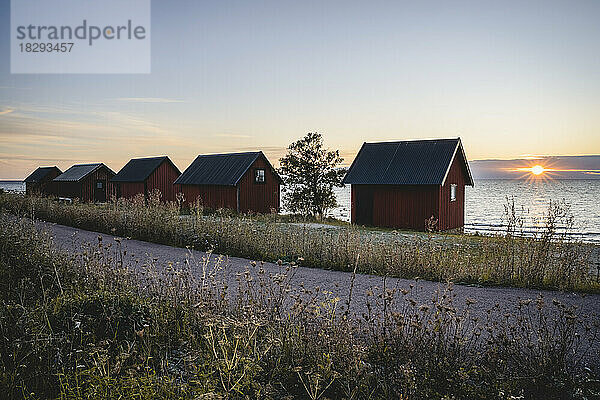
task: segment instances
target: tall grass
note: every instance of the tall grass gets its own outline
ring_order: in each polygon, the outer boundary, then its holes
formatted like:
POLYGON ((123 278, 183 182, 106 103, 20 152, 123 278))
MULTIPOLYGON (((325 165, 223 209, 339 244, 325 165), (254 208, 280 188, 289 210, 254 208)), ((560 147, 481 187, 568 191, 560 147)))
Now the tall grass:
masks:
POLYGON ((441 399, 592 398, 600 393, 597 346, 593 347, 600 329, 597 316, 585 316, 558 302, 546 302, 543 297, 521 301, 508 316, 498 309, 489 310, 486 318, 478 320, 471 315, 472 301, 459 310, 453 303, 452 286, 433 294, 429 303, 416 304, 412 292, 385 288, 368 294, 365 316, 359 317, 347 311, 354 301, 351 287, 344 301, 324 289, 293 286, 295 267, 282 265, 278 271, 268 273, 260 263, 249 264, 245 273, 239 275, 236 287, 228 286, 226 265, 218 258, 189 259, 183 266, 151 265, 137 272, 123 268, 119 240, 107 244, 100 240, 75 255, 60 254, 52 245, 48 236, 36 230, 29 219, 0 216, 0 391, 9 398, 111 399, 126 398, 149 399, 170 398, 193 399, 239 398, 286 399, 441 399))
POLYGON ((238 216, 222 209, 207 217, 199 203, 192 207, 190 215, 182 215, 180 205, 173 203, 165 205, 159 202, 160 195, 155 193, 146 204, 142 197, 131 200, 120 200, 104 205, 82 204, 61 204, 51 199, 4 194, 0 196, 0 209, 16 214, 76 227, 165 244, 213 251, 217 253, 269 261, 294 261, 300 258, 304 266, 351 271, 407 278, 419 277, 430 280, 570 290, 599 291, 600 285, 597 275, 593 273, 592 247, 573 239, 557 226, 565 225, 564 220, 570 218, 563 205, 552 203, 542 226, 531 236, 523 235, 518 214, 507 211, 509 227, 502 237, 481 237, 464 235, 410 234, 393 231, 369 231, 352 226, 340 226, 323 228, 279 222, 277 215, 257 217, 238 216))

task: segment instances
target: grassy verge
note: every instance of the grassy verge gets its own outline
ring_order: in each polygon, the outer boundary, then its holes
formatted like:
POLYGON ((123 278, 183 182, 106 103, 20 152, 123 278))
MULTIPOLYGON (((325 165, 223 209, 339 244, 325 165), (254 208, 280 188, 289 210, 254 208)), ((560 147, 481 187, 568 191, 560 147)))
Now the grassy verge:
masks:
POLYGON ((597 364, 598 352, 590 354, 599 332, 598 317, 579 315, 576 310, 556 302, 546 303, 543 298, 520 301, 510 315, 501 315, 493 308, 484 321, 472 318, 468 307, 459 310, 452 304, 452 287, 434 295, 426 304, 415 304, 410 292, 385 291, 370 294, 367 314, 358 319, 346 312, 352 302, 352 287, 346 300, 335 299, 326 291, 291 290, 295 268, 290 266, 271 276, 258 265, 249 265, 246 273, 239 276, 237 287, 225 286, 226 269, 216 260, 198 260, 178 269, 157 264, 135 274, 120 265, 118 244, 98 243, 71 257, 57 252, 46 235, 37 231, 28 219, 17 220, 0 216, 0 391, 9 398, 112 399, 125 398, 148 399, 176 398, 183 399, 253 398, 272 399, 362 399, 421 398, 436 399, 593 398, 600 393, 600 372, 597 364))
POLYGON ((192 207, 190 214, 183 216, 176 204, 163 205, 154 199, 145 206, 143 199, 123 200, 103 205, 83 204, 61 204, 51 199, 5 194, 0 196, 0 209, 13 213, 85 229, 177 246, 189 246, 199 250, 211 250, 218 253, 266 261, 279 260, 289 261, 301 259, 304 266, 370 273, 398 277, 483 284, 600 292, 598 277, 592 270, 591 246, 572 240, 556 228, 558 220, 563 217, 563 210, 555 206, 549 208, 547 222, 534 237, 525 238, 518 234, 518 217, 513 216, 514 221, 504 237, 477 237, 462 235, 415 234, 407 240, 406 234, 394 232, 372 232, 350 226, 341 226, 329 229, 319 229, 280 222, 278 216, 255 216, 251 218, 229 215, 225 212, 205 216, 201 206, 192 207))

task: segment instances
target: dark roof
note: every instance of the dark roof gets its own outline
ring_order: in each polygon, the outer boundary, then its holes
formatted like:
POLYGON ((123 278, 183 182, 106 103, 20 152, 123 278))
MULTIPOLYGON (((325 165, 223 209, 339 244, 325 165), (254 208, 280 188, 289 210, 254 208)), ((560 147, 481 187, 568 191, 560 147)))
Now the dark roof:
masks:
POLYGON ((143 182, 165 161, 169 162, 178 173, 178 174, 182 173, 178 169, 167 156, 162 156, 160 157, 156 157, 132 159, 110 180, 114 182, 143 182))
POLYGON ((63 172, 58 168, 59 167, 53 166, 51 167, 39 167, 23 181, 25 182, 34 183, 42 181, 47 175, 53 171, 57 171, 59 175, 63 172))
POLYGON ((460 139, 449 139, 421 140, 372 143, 364 143, 344 179, 345 184, 380 184, 403 185, 443 185, 451 165, 457 154, 464 159, 466 185, 473 185, 473 181, 460 139))
POLYGON ((90 164, 80 164, 72 166, 63 173, 54 179, 54 181, 72 181, 74 182, 79 181, 91 173, 102 167, 107 168, 110 173, 115 174, 112 170, 102 163, 94 163, 90 164))
MULTIPOLYGON (((179 177, 174 183, 179 184, 202 185, 220 185, 235 186, 251 166, 259 157, 263 157, 270 167, 270 164, 262 152, 245 152, 243 153, 235 153, 204 155, 199 155, 193 162, 179 177)), ((273 169, 273 172, 278 179, 280 178, 273 169)))

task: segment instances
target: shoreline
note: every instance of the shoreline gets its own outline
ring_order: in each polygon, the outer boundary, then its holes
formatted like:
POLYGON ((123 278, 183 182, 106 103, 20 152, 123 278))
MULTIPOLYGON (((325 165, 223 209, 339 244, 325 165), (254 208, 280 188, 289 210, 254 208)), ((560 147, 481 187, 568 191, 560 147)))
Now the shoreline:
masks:
MULTIPOLYGON (((476 236, 491 236, 493 237, 502 236, 506 229, 506 224, 501 223, 497 213, 491 220, 482 222, 483 217, 475 215, 470 210, 469 204, 476 200, 467 201, 465 213, 464 234, 476 236)), ((343 193, 347 188, 337 188, 336 194, 339 206, 329 212, 329 218, 336 220, 335 224, 349 224, 350 215, 349 202, 348 193, 343 193)), ((592 228, 597 226, 591 220, 581 226, 578 226, 579 229, 569 232, 568 236, 576 240, 591 244, 600 245, 600 230, 592 228)), ((530 236, 540 224, 541 219, 536 219, 534 215, 525 215, 528 217, 526 223, 523 227, 523 233, 530 236)), ((600 179, 565 179, 556 181, 563 182, 574 181, 579 182, 583 181, 590 182, 600 181, 600 179)), ((24 184, 23 181, 15 180, 0 180, 0 190, 3 182, 11 184, 24 184)), ((6 190, 7 193, 20 194, 24 194, 24 185, 21 190, 6 190)), ((514 181, 505 179, 485 179, 478 181, 486 182, 503 181, 514 181)), ((284 209, 279 214, 285 217, 290 215, 284 209)), ((579 216, 573 215, 577 221, 585 220, 586 218, 579 216)), ((526 207, 523 211, 528 214, 530 209, 526 207)), ((537 213, 541 212, 538 208, 537 213)), ((545 210, 544 206, 541 211, 545 210)))

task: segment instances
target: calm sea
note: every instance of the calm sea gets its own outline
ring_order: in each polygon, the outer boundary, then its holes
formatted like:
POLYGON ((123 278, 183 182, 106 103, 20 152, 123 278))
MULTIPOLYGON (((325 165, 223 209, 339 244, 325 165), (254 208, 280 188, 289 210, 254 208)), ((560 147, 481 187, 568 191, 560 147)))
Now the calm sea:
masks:
MULTIPOLYGON (((507 203, 507 198, 513 199, 519 214, 525 217, 524 231, 530 231, 540 224, 548 208, 550 202, 563 202, 568 205, 571 214, 574 218, 577 237, 584 241, 600 243, 600 180, 566 180, 538 181, 528 182, 524 180, 480 180, 475 182, 475 187, 466 187, 465 231, 471 233, 477 232, 487 234, 502 231, 506 225, 505 211, 504 207, 507 203)), ((349 222, 350 216, 350 187, 336 189, 339 207, 332 211, 330 215, 349 222)))
MULTIPOLYGON (((549 202, 564 202, 570 207, 570 211, 575 220, 577 237, 587 242, 600 243, 600 180, 560 180, 527 182, 523 180, 480 180, 475 182, 475 187, 466 187, 465 231, 472 233, 478 232, 487 234, 502 231, 506 223, 504 207, 507 203, 507 198, 514 198, 515 205, 521 214, 525 216, 526 221, 525 230, 533 230, 547 211, 549 202)), ((336 189, 339 207, 332 211, 330 215, 349 222, 350 216, 350 187, 336 189)), ((24 191, 24 182, 12 181, 0 181, 0 188, 9 191, 24 191)))
POLYGON ((24 182, 20 181, 0 181, 0 189, 3 189, 4 191, 15 192, 24 192, 25 190, 25 186, 24 182))

